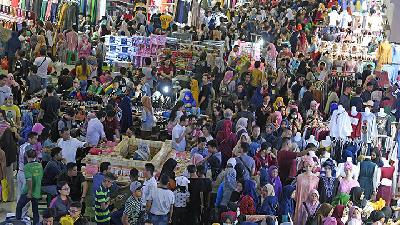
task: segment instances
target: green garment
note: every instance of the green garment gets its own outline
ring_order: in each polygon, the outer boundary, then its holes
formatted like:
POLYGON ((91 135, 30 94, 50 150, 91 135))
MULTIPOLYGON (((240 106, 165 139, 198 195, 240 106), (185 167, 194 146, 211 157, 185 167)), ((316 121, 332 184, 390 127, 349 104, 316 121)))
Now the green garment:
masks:
POLYGON ((102 87, 101 86, 95 87, 94 85, 90 85, 88 89, 88 93, 91 94, 96 95, 100 95, 102 91, 102 87))
POLYGON ((337 195, 334 199, 332 203, 332 206, 341 205, 347 205, 347 204, 350 199, 350 195, 345 193, 341 193, 337 195))
MULTIPOLYGON (((26 181, 27 180, 32 180, 32 197, 36 199, 40 199, 42 197, 41 194, 41 183, 43 175, 43 168, 41 164, 37 162, 30 162, 32 163, 27 163, 24 167, 24 172, 26 181)), ((28 192, 28 188, 27 184, 26 184, 23 189, 23 194, 27 194, 28 192)))

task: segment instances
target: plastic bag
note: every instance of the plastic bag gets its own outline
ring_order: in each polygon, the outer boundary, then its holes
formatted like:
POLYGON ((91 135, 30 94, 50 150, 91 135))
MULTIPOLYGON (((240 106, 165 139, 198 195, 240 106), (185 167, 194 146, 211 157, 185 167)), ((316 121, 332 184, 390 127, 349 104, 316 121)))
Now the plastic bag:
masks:
POLYGON ((1 193, 3 202, 7 201, 8 199, 9 192, 9 188, 8 183, 6 179, 2 179, 1 182, 1 193))

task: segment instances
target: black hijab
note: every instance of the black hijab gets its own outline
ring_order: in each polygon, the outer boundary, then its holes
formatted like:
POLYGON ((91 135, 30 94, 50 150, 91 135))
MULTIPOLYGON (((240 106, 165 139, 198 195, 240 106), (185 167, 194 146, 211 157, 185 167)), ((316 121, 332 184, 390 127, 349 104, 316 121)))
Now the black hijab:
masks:
POLYGON ((6 159, 6 165, 7 167, 11 165, 11 163, 13 163, 17 161, 17 151, 18 147, 16 143, 14 135, 11 129, 7 128, 4 132, 0 139, 0 144, 1 150, 2 148, 5 153, 6 159))
POLYGON ((361 199, 362 194, 364 193, 364 189, 360 187, 353 187, 350 192, 350 201, 352 201, 353 205, 358 207, 362 209, 363 208, 365 207, 367 203, 366 199, 361 199))
POLYGON ((160 177, 164 174, 165 174, 172 179, 176 178, 175 177, 175 171, 174 173, 175 168, 177 165, 177 161, 175 159, 171 158, 169 158, 163 165, 160 175, 160 177))

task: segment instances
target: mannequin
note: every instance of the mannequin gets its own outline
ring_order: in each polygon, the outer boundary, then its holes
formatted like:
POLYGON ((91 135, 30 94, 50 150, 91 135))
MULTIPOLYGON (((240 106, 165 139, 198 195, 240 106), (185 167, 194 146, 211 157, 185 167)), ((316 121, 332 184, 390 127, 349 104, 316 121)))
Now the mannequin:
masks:
POLYGON ((381 198, 385 200, 386 204, 386 206, 390 206, 390 203, 392 199, 392 195, 395 194, 395 183, 393 179, 397 176, 393 176, 395 169, 395 167, 390 165, 388 160, 387 160, 383 157, 382 159, 383 163, 383 167, 379 168, 381 176, 380 177, 380 183, 377 194, 377 199, 381 198))
POLYGON ((370 157, 366 156, 365 155, 365 160, 364 160, 358 164, 359 170, 360 168, 360 173, 358 178, 359 184, 360 182, 360 187, 364 189, 365 197, 368 200, 370 200, 373 193, 377 190, 378 182, 380 179, 380 170, 379 170, 377 165, 371 161, 370 157))
MULTIPOLYGON (((305 202, 311 190, 316 189, 318 188, 319 178, 312 172, 314 168, 315 164, 313 160, 310 156, 304 156, 302 159, 305 172, 304 172, 297 176, 296 193, 295 198, 296 202, 305 202)), ((302 204, 296 204, 295 215, 295 219, 296 223, 294 224, 300 224, 301 218, 299 218, 300 210, 302 204)))
MULTIPOLYGON (((336 174, 336 177, 342 177, 342 178, 346 177, 345 168, 344 166, 345 164, 347 162, 352 163, 352 159, 351 157, 347 157, 346 162, 340 164, 339 162, 336 174)), ((353 164, 352 171, 352 176, 351 176, 354 180, 358 180, 359 170, 360 169, 353 164)))
POLYGON ((351 134, 351 138, 353 139, 361 137, 361 117, 362 117, 361 113, 357 112, 356 107, 357 106, 352 106, 351 109, 351 113, 350 111, 349 115, 351 119, 351 123, 352 129, 353 130, 351 134))
POLYGON ((300 151, 304 150, 306 146, 306 142, 303 137, 302 137, 300 132, 297 132, 295 136, 294 138, 293 136, 293 141, 297 146, 300 151))
POLYGON ((344 178, 340 180, 339 189, 339 193, 344 193, 349 194, 351 189, 354 187, 360 186, 358 181, 355 179, 353 179, 353 176, 352 169, 356 167, 350 162, 346 162, 344 165, 345 176, 344 178))
POLYGON ((320 203, 331 203, 333 199, 337 194, 338 190, 339 182, 337 178, 332 176, 333 170, 335 169, 335 165, 333 161, 334 160, 328 160, 323 164, 323 168, 325 172, 325 176, 321 176, 318 186, 318 191, 320 195, 320 203))
POLYGON ((367 144, 368 146, 368 150, 367 155, 371 155, 370 154, 371 145, 376 138, 378 134, 375 114, 371 113, 371 109, 367 106, 365 109, 365 111, 362 115, 362 133, 361 135, 363 142, 367 144))
POLYGON ((377 125, 378 135, 383 136, 388 136, 391 132, 391 127, 389 123, 389 116, 384 112, 384 108, 380 108, 380 110, 377 114, 376 121, 377 125))
POLYGON ((350 117, 342 105, 339 105, 337 110, 335 110, 332 114, 332 115, 329 126, 330 130, 330 136, 336 138, 342 139, 346 139, 347 137, 351 136, 352 130, 351 121, 350 117))

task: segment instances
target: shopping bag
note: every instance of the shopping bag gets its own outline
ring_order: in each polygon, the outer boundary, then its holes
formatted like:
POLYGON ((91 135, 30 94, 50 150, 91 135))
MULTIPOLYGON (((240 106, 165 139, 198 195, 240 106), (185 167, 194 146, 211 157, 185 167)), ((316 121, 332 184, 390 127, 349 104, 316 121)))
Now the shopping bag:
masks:
POLYGON ((6 179, 2 179, 1 181, 1 185, 2 189, 1 187, 2 190, 1 191, 2 199, 4 202, 8 200, 9 188, 8 183, 6 179))

